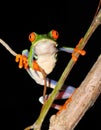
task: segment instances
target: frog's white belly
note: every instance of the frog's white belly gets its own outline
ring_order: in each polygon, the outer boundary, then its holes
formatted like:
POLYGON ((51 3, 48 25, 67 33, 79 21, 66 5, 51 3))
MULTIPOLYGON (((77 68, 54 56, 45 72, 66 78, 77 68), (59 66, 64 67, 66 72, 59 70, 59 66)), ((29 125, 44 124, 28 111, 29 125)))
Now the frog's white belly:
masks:
POLYGON ((55 54, 51 54, 53 55, 45 55, 39 56, 37 62, 40 66, 43 70, 44 68, 44 70, 46 73, 47 74, 51 73, 52 71, 55 66, 56 61, 55 54))
POLYGON ((37 56, 37 60, 36 60, 39 66, 43 69, 44 69, 44 70, 46 73, 47 74, 51 73, 53 69, 55 66, 56 61, 56 57, 55 57, 58 50, 57 50, 56 46, 56 42, 55 42, 52 40, 46 39, 42 39, 44 40, 40 40, 34 48, 34 51, 37 56))

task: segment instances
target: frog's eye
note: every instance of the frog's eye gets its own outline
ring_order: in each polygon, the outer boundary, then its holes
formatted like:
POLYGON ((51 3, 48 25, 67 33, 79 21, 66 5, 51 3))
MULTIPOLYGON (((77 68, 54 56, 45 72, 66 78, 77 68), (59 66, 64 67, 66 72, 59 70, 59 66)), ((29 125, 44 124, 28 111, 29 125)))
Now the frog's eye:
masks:
POLYGON ((36 36, 36 35, 33 31, 29 36, 29 40, 32 42, 35 40, 36 36))
POLYGON ((59 33, 55 30, 52 30, 52 36, 55 40, 56 39, 59 37, 59 33))

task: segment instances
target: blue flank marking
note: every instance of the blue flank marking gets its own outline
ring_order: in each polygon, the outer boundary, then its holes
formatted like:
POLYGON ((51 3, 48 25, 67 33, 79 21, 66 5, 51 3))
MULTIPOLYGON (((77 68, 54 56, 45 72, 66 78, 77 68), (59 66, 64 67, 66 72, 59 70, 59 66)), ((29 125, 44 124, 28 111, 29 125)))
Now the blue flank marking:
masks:
POLYGON ((74 48, 70 47, 63 47, 58 49, 61 51, 63 51, 69 53, 73 53, 74 48))

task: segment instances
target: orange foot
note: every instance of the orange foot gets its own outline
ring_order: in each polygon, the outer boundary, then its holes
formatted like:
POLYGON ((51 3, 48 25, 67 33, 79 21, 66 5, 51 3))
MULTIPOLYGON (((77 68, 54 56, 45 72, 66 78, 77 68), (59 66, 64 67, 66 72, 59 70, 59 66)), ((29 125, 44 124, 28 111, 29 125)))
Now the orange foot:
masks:
POLYGON ((75 49, 74 47, 74 52, 72 54, 72 58, 76 63, 77 60, 76 53, 78 53, 82 55, 83 57, 86 53, 86 51, 82 50, 81 50, 77 47, 82 43, 83 39, 82 37, 76 47, 75 49))
POLYGON ((68 98, 70 99, 67 99, 63 106, 61 106, 59 111, 55 114, 57 115, 59 114, 63 111, 61 110, 65 110, 68 103, 70 103, 72 101, 72 97, 68 98))
POLYGON ((33 69, 37 71, 41 71, 39 70, 41 69, 36 61, 37 60, 33 60, 33 69))
POLYGON ((17 54, 15 60, 17 62, 19 62, 19 68, 23 68, 23 66, 26 70, 28 67, 28 59, 25 55, 17 54))
POLYGON ((67 106, 67 104, 68 104, 72 101, 72 97, 75 92, 76 92, 77 88, 76 87, 75 91, 74 91, 69 99, 67 99, 63 106, 61 106, 59 110, 56 114, 57 115, 61 113, 63 109, 64 110, 65 110, 67 106))

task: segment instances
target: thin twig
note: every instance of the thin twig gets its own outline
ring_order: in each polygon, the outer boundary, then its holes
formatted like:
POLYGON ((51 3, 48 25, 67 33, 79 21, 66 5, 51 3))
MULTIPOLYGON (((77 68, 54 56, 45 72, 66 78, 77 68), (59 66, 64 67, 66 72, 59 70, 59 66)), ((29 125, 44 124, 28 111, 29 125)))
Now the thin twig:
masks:
POLYGON ((15 56, 18 54, 13 50, 12 49, 4 40, 0 39, 0 43, 13 55, 14 56, 15 56))

